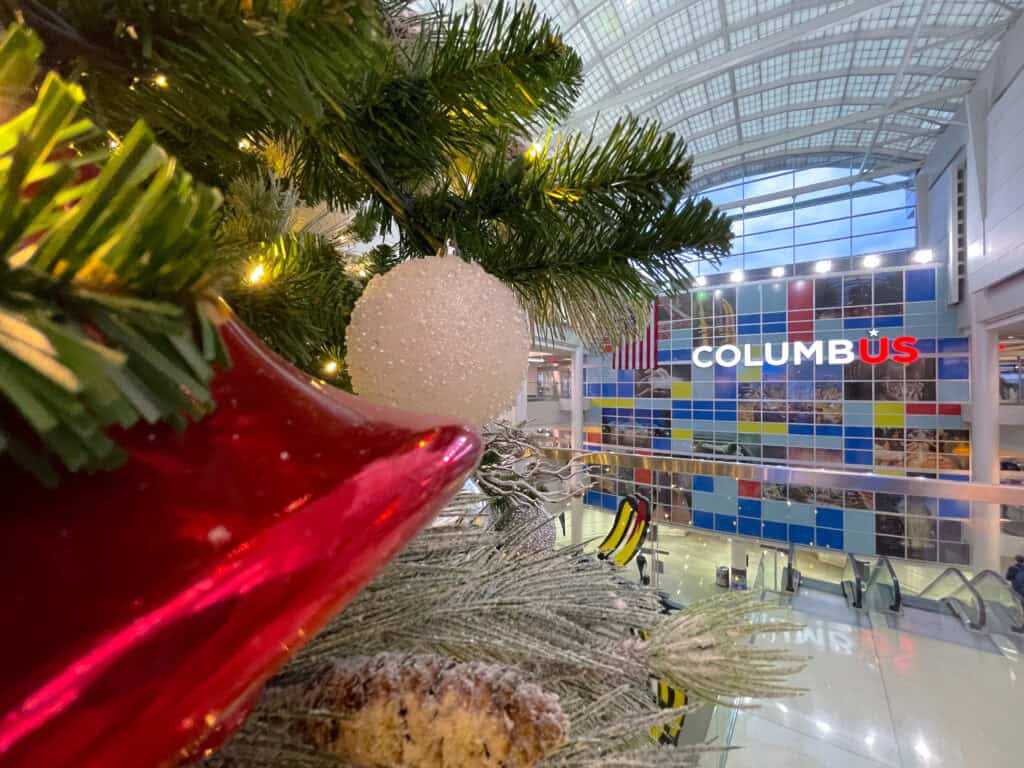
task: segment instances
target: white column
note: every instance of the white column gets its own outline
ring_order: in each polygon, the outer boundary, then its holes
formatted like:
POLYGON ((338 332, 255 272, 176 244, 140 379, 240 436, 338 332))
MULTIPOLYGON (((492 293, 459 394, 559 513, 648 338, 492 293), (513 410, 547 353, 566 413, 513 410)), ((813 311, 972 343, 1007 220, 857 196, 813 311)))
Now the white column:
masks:
POLYGON ((577 347, 574 352, 572 361, 571 374, 571 448, 576 451, 582 450, 583 443, 583 347, 577 347))
MULTIPOLYGON (((997 333, 975 320, 972 324, 971 343, 971 477, 974 482, 998 484, 1000 476, 999 433, 999 362, 997 333)), ((970 532, 972 563, 975 572, 987 569, 1000 571, 1000 504, 972 502, 970 532)))
POLYGON ((747 556, 746 548, 743 543, 735 538, 732 538, 729 543, 730 563, 730 584, 735 583, 734 571, 739 570, 744 571, 747 581, 747 586, 749 589, 753 574, 748 571, 747 556))
POLYGON ((569 529, 571 545, 580 545, 583 541, 583 504, 581 496, 576 496, 569 503, 569 529))
POLYGON ((518 424, 527 420, 528 412, 527 381, 524 379, 512 410, 513 423, 518 424))

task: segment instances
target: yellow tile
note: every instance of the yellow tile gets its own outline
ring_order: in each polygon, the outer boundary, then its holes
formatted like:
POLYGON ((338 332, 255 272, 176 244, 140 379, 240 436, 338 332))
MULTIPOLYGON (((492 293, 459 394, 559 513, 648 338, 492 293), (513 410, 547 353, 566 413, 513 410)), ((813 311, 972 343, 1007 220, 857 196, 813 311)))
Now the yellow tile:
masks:
POLYGON ((692 399, 692 383, 688 382, 674 382, 671 386, 671 395, 673 399, 692 399))
POLYGON ((889 403, 885 402, 878 402, 880 403, 875 403, 874 410, 875 415, 903 415, 905 411, 905 405, 901 402, 893 402, 889 403))
POLYGON ((752 366, 750 367, 745 367, 740 370, 738 376, 738 381, 749 382, 760 382, 762 379, 762 368, 752 366))
POLYGON ((632 408, 634 403, 633 398, 591 398, 591 405, 595 407, 618 408, 632 408))
POLYGON ((687 429, 672 429, 671 434, 673 439, 687 440, 692 439, 693 430, 687 429))
POLYGON ((903 414, 897 415, 876 415, 874 421, 875 427, 903 427, 905 424, 905 418, 903 414))
POLYGON ((761 433, 761 424, 754 422, 738 422, 738 431, 741 433, 761 433))
POLYGON ((788 434, 788 425, 784 423, 762 423, 762 432, 766 434, 788 434))
POLYGON ((905 476, 906 473, 905 470, 899 469, 876 469, 875 472, 880 475, 901 476, 905 476))

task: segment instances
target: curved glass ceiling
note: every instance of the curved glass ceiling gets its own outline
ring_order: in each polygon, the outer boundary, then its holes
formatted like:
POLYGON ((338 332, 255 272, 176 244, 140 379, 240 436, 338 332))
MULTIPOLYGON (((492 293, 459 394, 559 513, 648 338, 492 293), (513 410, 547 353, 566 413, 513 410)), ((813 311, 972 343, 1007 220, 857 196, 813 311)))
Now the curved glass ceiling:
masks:
POLYGON ((569 126, 602 134, 617 118, 629 113, 658 118, 666 129, 682 133, 695 155, 695 185, 701 189, 736 177, 778 169, 843 164, 867 173, 882 171, 907 172, 919 165, 994 52, 1003 33, 1020 13, 1024 0, 838 0, 537 0, 539 10, 557 20, 567 40, 583 57, 586 79, 582 96, 569 126))

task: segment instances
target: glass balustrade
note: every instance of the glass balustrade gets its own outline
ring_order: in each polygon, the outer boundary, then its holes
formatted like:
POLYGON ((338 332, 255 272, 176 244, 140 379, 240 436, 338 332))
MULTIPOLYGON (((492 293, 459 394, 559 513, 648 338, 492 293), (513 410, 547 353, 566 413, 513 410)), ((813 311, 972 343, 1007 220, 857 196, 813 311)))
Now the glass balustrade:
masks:
POLYGON ((987 570, 978 574, 970 582, 985 603, 988 612, 992 618, 998 617, 1006 624, 1006 628, 1016 632, 1024 632, 1024 605, 1019 597, 1000 574, 987 570))
POLYGON ((966 578, 958 568, 952 567, 947 569, 928 587, 917 596, 920 600, 932 600, 944 603, 972 629, 982 629, 986 622, 986 605, 978 591, 966 578))

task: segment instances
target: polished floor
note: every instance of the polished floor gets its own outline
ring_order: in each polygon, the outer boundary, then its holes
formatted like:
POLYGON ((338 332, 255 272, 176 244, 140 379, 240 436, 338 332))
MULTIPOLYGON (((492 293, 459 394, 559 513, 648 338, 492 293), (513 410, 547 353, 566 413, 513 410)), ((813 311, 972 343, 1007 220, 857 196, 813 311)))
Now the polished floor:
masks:
MULTIPOLYGON (((1024 668, 1017 653, 982 652, 970 647, 888 629, 879 617, 863 617, 860 625, 795 610, 785 604, 766 615, 805 625, 801 632, 768 634, 758 642, 789 648, 811 659, 795 682, 808 690, 803 696, 764 703, 753 709, 716 708, 709 734, 719 744, 737 749, 706 755, 702 765, 710 768, 1010 768, 1024 762, 1024 739, 1021 716, 1024 711, 1024 668)), ((714 585, 715 566, 728 563, 731 543, 719 537, 661 528, 656 545, 666 561, 659 585, 683 603, 722 591, 714 585)), ((606 533, 610 516, 605 511, 583 508, 566 514, 567 531, 559 541, 599 539, 606 533)), ((841 562, 829 557, 816 561, 810 555, 800 570, 821 579, 835 578, 841 562)), ((931 570, 900 563, 900 579, 916 592, 934 576, 931 570)), ((757 563, 761 551, 751 546, 751 562, 757 563)))

